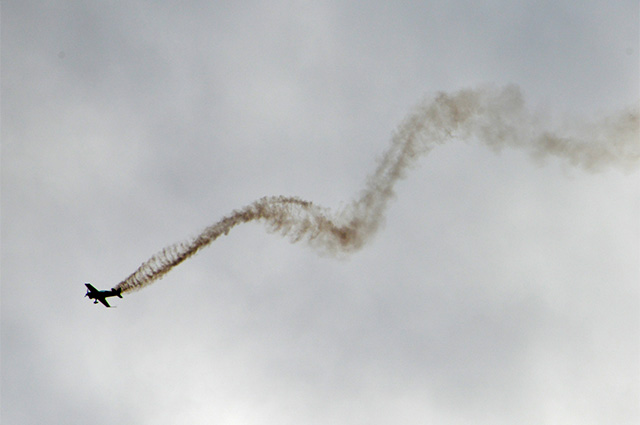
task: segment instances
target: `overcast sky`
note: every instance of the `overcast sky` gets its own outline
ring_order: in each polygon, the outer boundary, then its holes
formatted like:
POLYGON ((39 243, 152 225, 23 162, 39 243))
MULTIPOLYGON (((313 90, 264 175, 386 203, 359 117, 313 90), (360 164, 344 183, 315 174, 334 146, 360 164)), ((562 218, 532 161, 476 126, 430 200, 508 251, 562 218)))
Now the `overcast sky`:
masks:
POLYGON ((488 84, 518 84, 531 110, 560 125, 568 118, 594 119, 639 101, 639 5, 637 0, 605 1, 325 1, 44 2, 7 0, 2 6, 2 424, 470 424, 637 424, 640 419, 640 200, 640 173, 610 169, 591 174, 559 160, 532 161, 525 150, 503 150, 499 155, 476 143, 453 140, 430 153, 398 185, 381 231, 361 251, 339 258, 319 255, 304 243, 292 244, 255 223, 239 226, 153 285, 109 302, 118 308, 106 309, 83 298, 87 281, 102 289, 112 288, 162 247, 189 237, 233 211, 265 195, 296 195, 336 211, 359 193, 401 120, 425 94, 488 84))

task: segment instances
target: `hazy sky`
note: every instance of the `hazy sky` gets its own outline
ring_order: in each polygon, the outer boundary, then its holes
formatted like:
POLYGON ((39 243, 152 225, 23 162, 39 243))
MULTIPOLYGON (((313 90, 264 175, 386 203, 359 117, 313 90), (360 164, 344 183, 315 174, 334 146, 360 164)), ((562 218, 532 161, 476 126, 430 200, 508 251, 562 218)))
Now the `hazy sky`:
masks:
POLYGON ((453 424, 636 424, 640 419, 640 173, 612 168, 592 174, 561 160, 532 161, 527 151, 505 149, 497 154, 478 143, 456 140, 435 149, 399 182, 382 229, 361 251, 338 258, 321 255, 303 243, 292 244, 255 222, 239 226, 155 284, 111 302, 113 310, 83 299, 85 282, 110 289, 166 245, 186 239, 226 215, 266 195, 295 195, 336 211, 360 193, 403 118, 425 95, 487 84, 517 84, 539 119, 560 128, 578 118, 595 120, 639 101, 639 6, 637 1, 507 1, 359 2, 339 1, 43 2, 7 0, 2 4, 2 389, 2 424, 453 424))

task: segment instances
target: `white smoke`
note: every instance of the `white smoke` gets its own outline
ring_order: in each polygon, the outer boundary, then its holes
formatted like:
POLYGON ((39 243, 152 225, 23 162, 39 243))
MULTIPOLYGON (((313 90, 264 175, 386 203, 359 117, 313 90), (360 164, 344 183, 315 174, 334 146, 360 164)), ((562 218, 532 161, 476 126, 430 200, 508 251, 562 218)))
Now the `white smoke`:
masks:
POLYGON ((279 196, 262 198, 234 212, 208 227, 193 239, 169 246, 153 256, 114 288, 125 292, 138 289, 150 284, 239 224, 257 220, 266 224, 270 230, 289 237, 293 243, 304 240, 323 252, 331 254, 352 252, 362 248, 378 230, 390 201, 393 197, 395 185, 418 160, 438 145, 457 140, 479 141, 494 150, 510 147, 527 149, 536 161, 551 156, 563 159, 572 165, 594 172, 613 166, 627 171, 636 168, 640 159, 640 120, 637 106, 595 121, 580 122, 576 120, 555 129, 544 128, 538 119, 527 110, 520 90, 514 86, 501 87, 487 86, 475 89, 465 89, 452 94, 440 93, 421 102, 401 123, 392 137, 391 143, 374 172, 367 180, 364 190, 341 211, 336 213, 299 198, 279 196))

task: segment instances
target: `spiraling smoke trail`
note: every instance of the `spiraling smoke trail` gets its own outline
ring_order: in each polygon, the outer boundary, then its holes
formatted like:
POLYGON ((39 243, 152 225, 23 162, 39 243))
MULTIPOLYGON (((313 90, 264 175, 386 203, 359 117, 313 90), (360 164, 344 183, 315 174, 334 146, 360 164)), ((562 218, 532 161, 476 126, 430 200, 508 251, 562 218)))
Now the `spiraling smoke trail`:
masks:
POLYGON ((364 190, 340 212, 335 213, 299 198, 279 196, 262 198, 234 212, 207 228, 193 239, 166 247, 140 266, 136 271, 115 287, 125 292, 139 289, 161 278, 173 268, 240 224, 256 220, 264 222, 270 230, 289 237, 293 243, 304 239, 320 251, 331 254, 352 252, 358 250, 376 233, 382 220, 396 183, 416 161, 437 146, 453 139, 467 140, 474 139, 497 151, 507 146, 528 149, 536 160, 551 155, 565 159, 572 165, 581 167, 589 171, 598 171, 607 167, 617 167, 628 170, 635 168, 640 160, 639 115, 638 106, 594 122, 573 124, 552 132, 542 128, 535 116, 527 111, 520 90, 514 86, 499 88, 487 86, 476 89, 466 89, 452 94, 440 93, 420 103, 404 120, 393 135, 390 147, 382 157, 374 173, 368 178, 364 190))

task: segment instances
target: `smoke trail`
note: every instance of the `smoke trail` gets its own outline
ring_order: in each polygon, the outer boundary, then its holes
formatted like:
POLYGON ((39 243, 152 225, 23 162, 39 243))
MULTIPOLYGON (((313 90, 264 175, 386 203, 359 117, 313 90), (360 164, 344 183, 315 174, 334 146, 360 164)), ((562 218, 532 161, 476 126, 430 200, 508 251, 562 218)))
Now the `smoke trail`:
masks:
POLYGON ((340 212, 334 213, 311 202, 294 197, 264 197, 234 212, 207 228, 193 239, 166 247, 140 266, 136 271, 115 287, 125 292, 139 289, 161 278, 173 268, 240 224, 252 221, 262 221, 272 231, 288 237, 294 242, 305 240, 320 251, 332 254, 353 252, 361 248, 377 231, 382 220, 395 185, 415 163, 417 159, 427 154, 435 147, 452 139, 469 140, 474 139, 495 150, 512 147, 528 149, 534 159, 541 160, 548 156, 558 157, 589 171, 598 171, 607 167, 617 167, 628 170, 635 168, 640 160, 640 146, 639 137, 640 121, 638 107, 590 123, 573 123, 553 132, 543 129, 537 118, 527 111, 520 90, 514 86, 499 88, 489 86, 476 89, 467 89, 451 94, 441 93, 420 103, 404 120, 393 135, 390 146, 369 178, 363 191, 340 212))

